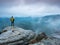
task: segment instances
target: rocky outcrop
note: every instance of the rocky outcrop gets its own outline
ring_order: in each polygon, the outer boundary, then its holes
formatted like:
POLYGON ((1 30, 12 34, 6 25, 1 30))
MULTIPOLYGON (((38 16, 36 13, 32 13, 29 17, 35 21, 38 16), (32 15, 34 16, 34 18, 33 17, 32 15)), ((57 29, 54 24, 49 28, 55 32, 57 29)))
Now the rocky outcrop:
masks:
POLYGON ((46 34, 43 32, 42 33, 37 35, 34 39, 29 42, 31 44, 38 43, 36 42, 41 42, 41 40, 46 39, 48 38, 46 34))
POLYGON ((25 30, 21 28, 15 27, 5 27, 7 28, 3 29, 3 31, 0 35, 0 45, 19 45, 17 44, 22 45, 24 45, 29 41, 35 37, 35 33, 33 31, 29 30, 25 30))
POLYGON ((47 36, 49 37, 45 40, 46 39, 43 39, 40 41, 33 44, 28 44, 31 45, 60 45, 60 37, 59 39, 60 35, 59 34, 56 38, 56 32, 55 34, 51 36, 47 36))
MULTIPOLYGON (((58 36, 54 35, 56 36, 53 35, 49 37, 44 33, 44 32, 39 34, 35 34, 33 31, 29 30, 25 30, 21 28, 17 27, 13 27, 9 26, 10 27, 6 27, 5 30, 4 28, 0 35, 0 45, 60 45, 60 41, 59 34, 58 36)), ((56 33, 55 32, 55 34, 56 34, 56 33)))

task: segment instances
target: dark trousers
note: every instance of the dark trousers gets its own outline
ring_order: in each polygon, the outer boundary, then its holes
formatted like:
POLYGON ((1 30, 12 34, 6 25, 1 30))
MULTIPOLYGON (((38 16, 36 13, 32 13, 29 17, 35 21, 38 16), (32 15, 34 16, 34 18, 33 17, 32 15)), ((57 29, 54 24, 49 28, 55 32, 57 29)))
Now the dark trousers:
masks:
POLYGON ((14 26, 14 22, 11 22, 11 26, 14 26))

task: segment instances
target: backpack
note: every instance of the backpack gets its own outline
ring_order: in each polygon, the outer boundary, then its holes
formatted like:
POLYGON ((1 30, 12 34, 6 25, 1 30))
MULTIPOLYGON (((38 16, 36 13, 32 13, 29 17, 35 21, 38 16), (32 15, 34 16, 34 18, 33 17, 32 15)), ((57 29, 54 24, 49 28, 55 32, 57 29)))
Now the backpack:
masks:
POLYGON ((10 21, 13 22, 14 22, 14 18, 11 18, 10 21))

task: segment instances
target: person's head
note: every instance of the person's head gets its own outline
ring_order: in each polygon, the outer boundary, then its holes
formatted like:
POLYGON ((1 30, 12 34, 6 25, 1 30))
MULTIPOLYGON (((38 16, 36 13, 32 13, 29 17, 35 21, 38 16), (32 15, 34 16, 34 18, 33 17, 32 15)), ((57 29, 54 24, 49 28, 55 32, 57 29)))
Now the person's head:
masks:
POLYGON ((12 17, 13 19, 13 16, 12 17))

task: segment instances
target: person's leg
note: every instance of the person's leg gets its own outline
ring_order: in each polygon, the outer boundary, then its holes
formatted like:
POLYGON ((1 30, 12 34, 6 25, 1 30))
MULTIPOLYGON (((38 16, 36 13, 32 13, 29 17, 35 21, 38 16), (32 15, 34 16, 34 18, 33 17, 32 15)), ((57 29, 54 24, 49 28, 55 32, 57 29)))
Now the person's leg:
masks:
POLYGON ((12 23, 11 21, 11 25, 12 27, 12 23))
POLYGON ((14 26, 14 22, 12 22, 12 26, 14 26))
POLYGON ((15 25, 13 24, 15 23, 11 22, 11 26, 15 25))
POLYGON ((14 27, 14 23, 13 21, 13 25, 14 27))

